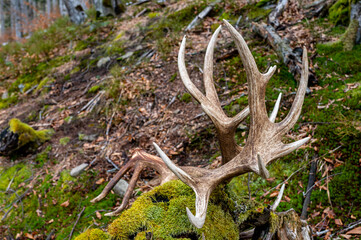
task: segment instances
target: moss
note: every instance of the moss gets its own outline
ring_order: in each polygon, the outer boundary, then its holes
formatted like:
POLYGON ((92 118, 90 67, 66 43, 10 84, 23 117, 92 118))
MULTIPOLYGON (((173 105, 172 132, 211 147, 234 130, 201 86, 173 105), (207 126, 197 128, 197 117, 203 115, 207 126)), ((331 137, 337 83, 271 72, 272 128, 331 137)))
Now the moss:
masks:
POLYGON ((88 230, 82 233, 74 239, 77 240, 105 240, 110 239, 110 236, 106 233, 103 231, 99 229, 88 229, 88 230))
POLYGON ((158 17, 160 14, 156 12, 152 12, 148 14, 148 18, 150 18, 150 19, 158 17))
POLYGON ((46 84, 51 83, 55 81, 55 79, 47 77, 44 78, 44 79, 40 81, 40 84, 39 82, 37 89, 36 87, 35 92, 40 92, 46 84))
POLYGON ((64 137, 60 139, 59 140, 59 144, 64 146, 68 144, 70 140, 70 138, 68 137, 64 137))
POLYGON ((51 135, 53 134, 53 130, 49 129, 41 130, 34 130, 33 128, 26 124, 20 121, 19 119, 14 118, 9 121, 9 130, 14 133, 16 133, 19 137, 18 144, 18 148, 20 148, 30 143, 37 145, 41 144, 50 139, 51 135))
POLYGON ((192 97, 189 93, 185 93, 179 97, 180 101, 182 101, 186 103, 188 103, 192 101, 192 97))
POLYGON ((92 87, 88 90, 89 95, 90 94, 96 93, 100 90, 101 86, 97 85, 92 87))
POLYGON ((151 191, 140 196, 133 204, 131 208, 123 212, 121 216, 109 225, 108 230, 109 234, 114 238, 121 239, 127 239, 131 236, 136 236, 143 240, 145 232, 151 232, 154 239, 171 239, 180 237, 193 236, 201 237, 204 232, 206 239, 238 239, 238 229, 231 216, 228 204, 232 204, 232 201, 222 201, 226 194, 221 190, 216 191, 211 195, 210 204, 208 205, 207 218, 203 229, 197 229, 191 225, 186 214, 186 207, 189 207, 194 213, 194 206, 195 196, 192 189, 178 180, 169 182, 161 186, 155 188, 151 191))
POLYGON ((359 27, 358 21, 356 20, 352 20, 354 21, 351 21, 346 31, 341 40, 341 43, 342 41, 344 47, 343 48, 344 51, 351 51, 355 44, 357 31, 359 27))
POLYGON ((336 24, 340 24, 347 25, 349 21, 350 9, 350 7, 349 0, 339 0, 331 6, 329 10, 329 19, 332 23, 336 24))
POLYGON ((41 167, 47 162, 49 158, 49 154, 52 148, 51 146, 47 146, 42 152, 36 155, 35 162, 37 163, 37 167, 41 167))

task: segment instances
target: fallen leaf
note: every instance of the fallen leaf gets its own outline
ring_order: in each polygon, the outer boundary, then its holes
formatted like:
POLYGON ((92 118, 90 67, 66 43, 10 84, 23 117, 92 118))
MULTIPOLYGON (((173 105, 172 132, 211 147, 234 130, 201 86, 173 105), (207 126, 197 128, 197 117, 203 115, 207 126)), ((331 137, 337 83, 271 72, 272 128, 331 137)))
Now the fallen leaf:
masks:
POLYGON ((96 210, 96 215, 98 219, 101 219, 102 217, 101 213, 97 211, 96 210))
POLYGON ((96 182, 97 185, 101 185, 105 180, 106 179, 102 178, 97 181, 96 182))
POLYGON ((54 222, 54 219, 52 219, 48 221, 47 224, 50 224, 54 222))
POLYGON ((69 205, 69 200, 68 200, 64 202, 59 206, 65 207, 68 207, 69 205))
POLYGON ((337 225, 343 225, 342 221, 340 220, 342 219, 335 219, 336 226, 337 225))
POLYGON ((25 233, 25 237, 30 239, 34 239, 34 236, 33 235, 29 233, 25 233))
POLYGON ((274 197, 278 196, 279 192, 280 191, 275 191, 271 193, 270 196, 270 197, 274 197))
POLYGON ((346 233, 347 235, 352 234, 357 235, 361 235, 361 226, 356 228, 355 228, 351 230, 346 233))

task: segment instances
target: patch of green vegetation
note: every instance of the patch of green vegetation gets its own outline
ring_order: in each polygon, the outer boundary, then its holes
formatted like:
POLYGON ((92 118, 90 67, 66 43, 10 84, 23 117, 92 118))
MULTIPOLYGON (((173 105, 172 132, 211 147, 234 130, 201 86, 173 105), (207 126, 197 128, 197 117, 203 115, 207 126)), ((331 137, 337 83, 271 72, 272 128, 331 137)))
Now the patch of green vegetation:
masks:
POLYGON ((207 6, 207 1, 194 1, 193 3, 182 9, 178 11, 172 13, 166 14, 165 13, 163 17, 147 28, 149 38, 156 41, 158 50, 160 52, 164 55, 170 52, 173 47, 178 40, 181 35, 181 32, 185 26, 187 26, 197 13, 207 6))
MULTIPOLYGON (((80 212, 85 207, 84 211, 75 228, 73 237, 84 231, 96 221, 99 225, 106 225, 114 219, 110 217, 97 218, 95 213, 101 209, 109 209, 115 205, 118 198, 115 194, 109 194, 106 199, 96 204, 90 203, 90 200, 99 195, 105 185, 94 185, 94 183, 97 173, 89 171, 77 178, 71 177, 68 171, 63 171, 57 181, 52 180, 53 176, 51 174, 38 177, 35 181, 33 189, 22 200, 22 204, 18 203, 18 207, 11 210, 8 215, 2 223, 10 227, 6 230, 14 234, 32 233, 35 228, 45 237, 55 228, 55 239, 60 240, 68 237, 80 212)), ((11 168, 3 169, 0 178, 0 201, 4 208, 4 212, 0 212, 0 217, 12 206, 12 202, 17 199, 16 194, 5 194, 4 192, 15 173, 16 173, 12 186, 13 188, 17 187, 17 193, 19 196, 27 190, 28 179, 32 176, 30 168, 24 164, 19 164, 11 168), (26 185, 18 185, 24 182, 26 185)), ((100 230, 93 230, 90 236, 96 235, 102 237, 107 235, 100 233, 100 230)))
POLYGON ((256 7, 262 7, 270 4, 274 4, 278 2, 275 0, 260 0, 257 4, 256 2, 256 7))
POLYGON ((272 10, 273 9, 265 9, 256 5, 248 5, 243 8, 247 11, 247 14, 248 18, 253 20, 256 21, 266 18, 272 10))
POLYGON ((43 91, 43 88, 46 84, 51 83, 55 81, 55 79, 47 77, 44 78, 44 79, 40 81, 40 84, 39 82, 37 89, 36 87, 35 92, 38 92, 43 91))
POLYGON ((177 74, 178 73, 175 73, 170 77, 169 82, 174 82, 175 78, 176 80, 177 74))
POLYGON ((121 216, 109 225, 108 230, 109 234, 114 238, 121 239, 127 239, 132 236, 144 235, 144 231, 152 233, 154 239, 171 239, 183 236, 187 236, 196 235, 199 239, 204 232, 206 239, 238 239, 238 229, 232 218, 231 213, 236 207, 234 203, 221 188, 215 191, 211 196, 208 208, 206 221, 204 227, 201 229, 194 228, 189 221, 185 210, 188 206, 194 213, 194 207, 195 195, 192 189, 178 180, 169 182, 161 186, 155 188, 151 191, 140 196, 133 204, 131 208, 123 212, 121 216))
POLYGON ((14 118, 9 121, 9 130, 14 133, 15 133, 19 136, 18 139, 18 149, 28 144, 32 144, 33 145, 38 146, 46 141, 50 139, 51 135, 53 134, 53 130, 51 129, 39 130, 38 131, 33 129, 33 128, 26 124, 20 121, 19 119, 14 118))
POLYGON ((76 237, 75 240, 108 240, 112 239, 108 236, 110 235, 99 229, 88 229, 88 230, 76 237))
POLYGON ((192 101, 192 96, 188 93, 183 93, 185 94, 179 95, 179 100, 182 101, 186 103, 188 103, 192 101))
POLYGON ((90 94, 93 94, 98 92, 101 88, 101 86, 100 85, 96 85, 92 87, 88 90, 89 95, 90 94))
POLYGON ((333 23, 337 25, 340 24, 344 25, 348 25, 350 12, 350 1, 348 0, 338 0, 337 2, 332 5, 329 9, 329 20, 333 23))
POLYGON ((67 145, 69 143, 70 139, 69 137, 64 137, 60 139, 59 140, 59 144, 63 146, 67 145))
POLYGON ((148 15, 148 16, 150 19, 155 18, 161 15, 159 14, 161 13, 155 12, 150 12, 148 15))
POLYGON ((36 166, 40 168, 41 167, 49 160, 49 154, 52 148, 50 144, 49 146, 48 146, 40 153, 36 155, 35 161, 37 164, 36 166))

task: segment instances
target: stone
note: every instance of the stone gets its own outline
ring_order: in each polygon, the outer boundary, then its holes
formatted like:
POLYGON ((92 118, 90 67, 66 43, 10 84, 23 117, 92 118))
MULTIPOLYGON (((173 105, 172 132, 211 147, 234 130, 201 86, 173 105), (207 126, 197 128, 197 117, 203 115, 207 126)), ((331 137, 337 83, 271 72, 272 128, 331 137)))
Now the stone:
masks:
POLYGON ((3 100, 7 99, 9 96, 8 91, 4 91, 6 92, 3 92, 2 97, 3 100))
POLYGON ((105 58, 101 58, 97 63, 97 67, 100 68, 104 66, 106 64, 111 60, 110 57, 103 57, 105 58))
POLYGON ((80 175, 85 169, 88 165, 87 163, 83 163, 83 164, 77 166, 70 171, 70 175, 73 177, 76 177, 80 175))
POLYGON ((118 195, 122 197, 123 197, 127 189, 129 184, 125 180, 121 179, 120 179, 116 185, 114 186, 113 191, 118 195))

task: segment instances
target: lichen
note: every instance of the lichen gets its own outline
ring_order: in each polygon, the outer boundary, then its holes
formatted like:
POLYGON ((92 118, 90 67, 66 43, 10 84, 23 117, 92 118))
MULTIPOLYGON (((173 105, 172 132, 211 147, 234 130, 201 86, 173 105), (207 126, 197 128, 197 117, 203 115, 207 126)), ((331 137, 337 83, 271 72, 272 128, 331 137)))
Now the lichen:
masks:
POLYGON ((351 21, 344 35, 342 36, 341 41, 343 44, 343 50, 346 51, 351 51, 353 48, 355 44, 357 32, 359 25, 358 21, 356 20, 352 20, 354 21, 351 21))
POLYGON ((9 130, 14 133, 18 134, 19 138, 18 143, 18 148, 20 148, 26 145, 27 144, 32 143, 36 145, 38 145, 50 139, 51 135, 53 134, 53 130, 49 129, 41 130, 34 130, 33 128, 17 119, 18 118, 14 118, 9 121, 9 130))
POLYGON ((77 240, 105 240, 110 239, 110 235, 105 232, 99 229, 88 229, 88 230, 82 233, 74 239, 77 240))

